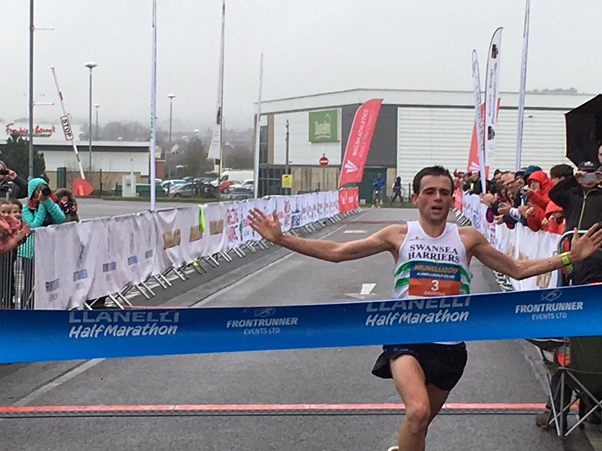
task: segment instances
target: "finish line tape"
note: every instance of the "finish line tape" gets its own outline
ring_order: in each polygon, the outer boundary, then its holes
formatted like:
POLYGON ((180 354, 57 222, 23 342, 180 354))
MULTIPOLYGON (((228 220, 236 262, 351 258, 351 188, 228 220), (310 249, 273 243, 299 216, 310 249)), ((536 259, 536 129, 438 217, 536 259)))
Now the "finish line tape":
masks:
POLYGON ((158 355, 189 354, 310 348, 360 346, 405 343, 512 339, 546 337, 602 335, 602 286, 594 285, 530 291, 482 294, 452 297, 270 307, 254 307, 114 310, 84 311, 0 310, 0 363, 52 360, 106 358, 158 355))

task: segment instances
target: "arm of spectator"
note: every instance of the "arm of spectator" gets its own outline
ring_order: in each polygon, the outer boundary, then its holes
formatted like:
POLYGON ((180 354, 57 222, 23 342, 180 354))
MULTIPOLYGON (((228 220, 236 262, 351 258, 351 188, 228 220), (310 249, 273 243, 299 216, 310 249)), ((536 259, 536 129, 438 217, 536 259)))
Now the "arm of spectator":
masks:
POLYGON ((520 213, 518 208, 517 208, 514 207, 510 209, 508 215, 509 216, 517 222, 521 220, 521 213, 520 213))
POLYGON ((15 177, 12 181, 18 188, 17 192, 13 193, 12 197, 15 198, 19 199, 26 198, 27 196, 28 189, 27 188, 27 181, 24 179, 15 175, 15 177))
POLYGON ((17 247, 18 243, 18 241, 13 237, 12 237, 5 240, 0 240, 0 255, 4 254, 11 251, 17 247))
POLYGON ((525 216, 527 223, 528 227, 535 232, 536 232, 542 228, 542 222, 545 218, 544 217, 545 211, 536 205, 532 206, 533 207, 528 207, 525 216))
POLYGON ((47 213, 46 207, 42 204, 40 204, 35 212, 34 212, 25 204, 22 210, 22 217, 23 221, 27 222, 31 228, 36 228, 42 226, 47 213))
POLYGON ((47 211, 53 219, 53 224, 62 224, 66 218, 64 213, 58 205, 58 204, 54 202, 51 198, 47 198, 40 204, 45 206, 47 211))
POLYGON ((528 197, 529 201, 535 205, 536 205, 545 210, 550 201, 550 199, 548 195, 540 191, 531 191, 528 197))
POLYGON ((568 177, 563 180, 559 181, 548 193, 549 199, 558 205, 564 208, 571 200, 572 195, 569 191, 571 188, 579 186, 576 177, 568 177))

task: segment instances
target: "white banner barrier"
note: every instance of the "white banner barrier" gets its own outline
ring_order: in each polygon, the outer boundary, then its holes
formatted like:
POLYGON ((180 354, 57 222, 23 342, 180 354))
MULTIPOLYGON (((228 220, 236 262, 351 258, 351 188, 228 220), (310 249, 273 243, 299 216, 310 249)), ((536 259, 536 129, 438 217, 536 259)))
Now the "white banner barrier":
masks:
POLYGON ((339 213, 338 202, 339 196, 337 191, 253 200, 242 202, 215 203, 102 219, 80 223, 72 223, 36 229, 35 234, 35 309, 69 309, 81 306, 87 300, 117 293, 129 286, 138 285, 154 275, 162 274, 172 267, 178 268, 202 258, 220 253, 262 239, 251 228, 247 218, 249 210, 256 207, 270 215, 275 210, 285 232, 316 221, 332 217, 339 213))
MULTIPOLYGON (((486 219, 487 207, 480 202, 479 196, 475 195, 464 194, 462 201, 462 212, 465 217, 470 220, 474 227, 482 233, 495 248, 515 259, 525 260, 548 257, 555 253, 559 239, 559 235, 543 231, 534 232, 518 222, 513 229, 509 229, 505 224, 497 225, 488 223, 486 219)), ((556 287, 558 283, 557 271, 522 280, 510 279, 513 288, 518 291, 549 288, 556 287)))

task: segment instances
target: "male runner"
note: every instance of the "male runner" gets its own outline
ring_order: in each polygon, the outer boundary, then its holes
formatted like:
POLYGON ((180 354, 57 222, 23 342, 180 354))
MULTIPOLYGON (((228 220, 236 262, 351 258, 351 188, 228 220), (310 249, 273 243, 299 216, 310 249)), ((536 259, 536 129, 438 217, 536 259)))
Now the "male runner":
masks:
MULTIPOLYGON (((516 279, 521 279, 549 272, 588 257, 602 244, 602 230, 594 226, 580 238, 575 231, 570 252, 545 258, 523 261, 514 260, 491 246, 481 233, 472 227, 458 228, 455 224, 447 223, 448 212, 454 204, 453 191, 453 179, 447 170, 439 166, 423 168, 414 178, 412 201, 419 209, 419 220, 403 225, 391 225, 365 239, 343 243, 324 240, 305 239, 283 234, 275 212, 271 217, 257 209, 252 210, 249 217, 252 228, 267 240, 305 255, 333 262, 359 259, 387 251, 391 253, 396 263, 394 298, 400 298, 469 294, 470 277, 469 266, 471 258, 475 257, 488 267, 516 279), (411 271, 416 266, 428 262, 428 278, 420 277, 427 271, 411 271)), ((406 408, 405 419, 400 428, 398 446, 400 451, 424 450, 428 426, 444 404, 451 390, 458 383, 466 364, 465 343, 387 344, 372 372, 379 377, 392 378, 406 408)))

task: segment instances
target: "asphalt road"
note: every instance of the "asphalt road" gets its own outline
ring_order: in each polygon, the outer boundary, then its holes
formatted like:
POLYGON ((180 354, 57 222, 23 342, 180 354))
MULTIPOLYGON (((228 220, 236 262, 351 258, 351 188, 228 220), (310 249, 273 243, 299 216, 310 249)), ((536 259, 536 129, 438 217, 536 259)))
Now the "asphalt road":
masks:
MULTIPOLYGON (((136 405, 187 404, 292 404, 397 403, 399 399, 391 382, 372 377, 370 370, 380 350, 377 346, 352 348, 281 351, 36 363, 25 365, 0 366, 0 405, 136 405)), ((354 415, 337 414, 293 416, 149 416, 0 419, 0 450, 242 450, 383 451, 396 442, 397 431, 403 417, 399 415, 354 415)), ((337 265, 313 260, 278 248, 237 263, 231 271, 199 276, 174 287, 166 300, 166 305, 231 306, 274 305, 348 301, 358 298, 362 284, 376 284, 371 295, 376 299, 390 298, 393 262, 387 254, 337 265)), ((545 401, 542 370, 533 347, 519 340, 468 343, 469 360, 464 377, 450 396, 449 403, 537 403, 545 401)), ((554 433, 536 428, 532 415, 441 415, 432 423, 427 440, 427 450, 524 450, 559 451, 565 448, 554 433)), ((370 210, 341 224, 326 228, 319 234, 338 241, 357 239, 382 228, 383 222, 415 218, 414 210, 370 210)), ((474 292, 498 291, 491 272, 475 261, 472 266, 474 292)), ((569 450, 588 451, 593 449, 580 430, 567 443, 569 450)), ((132 209, 119 203, 87 200, 81 207, 110 204, 99 215, 132 209)))

